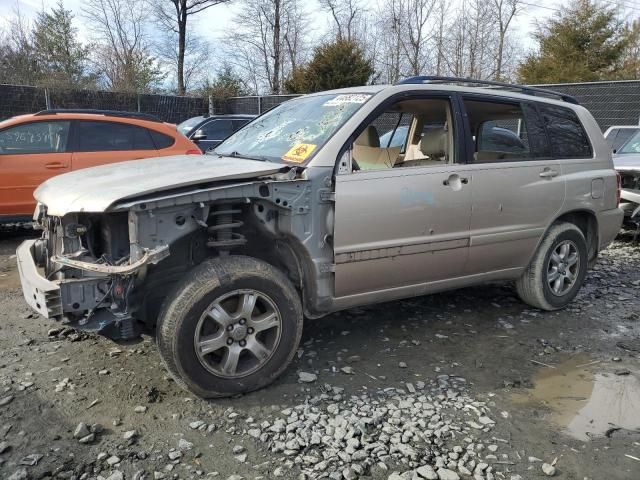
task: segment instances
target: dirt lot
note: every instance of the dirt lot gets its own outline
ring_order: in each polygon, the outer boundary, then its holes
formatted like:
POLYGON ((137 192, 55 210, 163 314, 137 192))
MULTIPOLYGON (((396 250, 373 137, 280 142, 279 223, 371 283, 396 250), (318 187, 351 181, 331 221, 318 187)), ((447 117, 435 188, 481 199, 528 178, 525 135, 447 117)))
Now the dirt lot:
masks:
POLYGON ((510 285, 490 285, 348 311, 308 323, 296 360, 274 386, 246 396, 220 401, 203 401, 175 386, 161 366, 152 334, 132 344, 117 345, 107 339, 61 330, 60 326, 32 315, 22 298, 13 254, 22 237, 15 233, 0 239, 0 478, 102 478, 117 479, 206 478, 431 478, 427 465, 440 466, 440 478, 517 479, 544 478, 549 472, 562 479, 635 480, 640 478, 640 247, 624 235, 602 257, 571 309, 555 313, 540 313, 520 304, 510 285), (354 418, 379 418, 366 433, 353 433, 349 422, 354 418))

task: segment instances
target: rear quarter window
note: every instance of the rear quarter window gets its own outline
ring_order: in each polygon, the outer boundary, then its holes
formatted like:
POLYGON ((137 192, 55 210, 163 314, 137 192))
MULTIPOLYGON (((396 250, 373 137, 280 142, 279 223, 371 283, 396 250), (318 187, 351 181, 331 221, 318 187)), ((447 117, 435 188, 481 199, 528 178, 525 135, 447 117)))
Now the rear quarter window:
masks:
POLYGON ((175 142, 175 138, 170 136, 153 130, 149 130, 152 139, 156 149, 158 150, 171 147, 175 142))
POLYGON ((592 158, 592 148, 588 137, 581 123, 576 114, 573 110, 565 108, 547 105, 539 105, 538 107, 547 131, 551 148, 552 154, 555 158, 592 158))

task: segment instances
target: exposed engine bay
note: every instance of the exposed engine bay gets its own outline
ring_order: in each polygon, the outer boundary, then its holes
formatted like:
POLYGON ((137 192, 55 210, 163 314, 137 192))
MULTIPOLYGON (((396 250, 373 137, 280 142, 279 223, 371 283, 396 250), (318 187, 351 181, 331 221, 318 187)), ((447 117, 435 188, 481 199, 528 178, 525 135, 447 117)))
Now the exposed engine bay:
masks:
MULTIPOLYGON (((124 340, 137 337, 144 326, 153 327, 164 299, 178 280, 194 266, 211 257, 236 254, 265 259, 287 272, 294 284, 301 285, 302 277, 299 258, 293 250, 312 234, 310 182, 299 177, 294 169, 265 179, 224 185, 209 185, 122 202, 109 211, 100 213, 68 213, 63 216, 48 216, 45 205, 39 205, 34 218, 37 227, 43 230, 42 238, 24 246, 35 261, 42 285, 22 283, 27 301, 44 316, 60 320, 75 328, 99 333, 115 340, 124 340)), ((326 255, 331 262, 331 249, 328 244, 326 255)), ((332 214, 326 213, 327 223, 332 221, 332 214)), ((29 268, 25 261, 21 269, 29 268)), ((328 202, 323 208, 330 210, 328 202)))

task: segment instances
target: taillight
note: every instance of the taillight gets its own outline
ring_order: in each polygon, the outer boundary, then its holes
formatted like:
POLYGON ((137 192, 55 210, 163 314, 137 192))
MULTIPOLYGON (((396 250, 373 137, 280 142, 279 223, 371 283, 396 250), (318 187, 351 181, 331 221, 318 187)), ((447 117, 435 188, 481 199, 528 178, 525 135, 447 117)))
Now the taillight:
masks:
POLYGON ((185 154, 190 155, 200 155, 203 153, 198 149, 190 149, 186 151, 185 154))
POLYGON ((622 178, 620 173, 616 171, 617 179, 617 191, 616 195, 617 203, 617 207, 621 206, 620 205, 621 196, 622 182, 622 178))

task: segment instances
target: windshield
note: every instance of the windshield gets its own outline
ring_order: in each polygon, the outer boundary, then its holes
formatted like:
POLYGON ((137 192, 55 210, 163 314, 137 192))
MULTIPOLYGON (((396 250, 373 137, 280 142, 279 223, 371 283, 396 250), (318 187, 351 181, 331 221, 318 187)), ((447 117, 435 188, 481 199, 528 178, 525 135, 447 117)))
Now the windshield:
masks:
POLYGON ((177 128, 179 132, 185 135, 203 120, 203 116, 197 116, 199 117, 194 117, 186 120, 179 124, 178 124, 177 128))
POLYGON ((232 156, 257 159, 275 162, 288 162, 300 164, 307 162, 320 148, 371 96, 370 94, 329 94, 302 97, 288 101, 261 116, 234 134, 217 147, 213 153, 224 156, 232 156))
POLYGON ((619 154, 636 154, 640 153, 640 131, 632 136, 617 152, 619 154))

